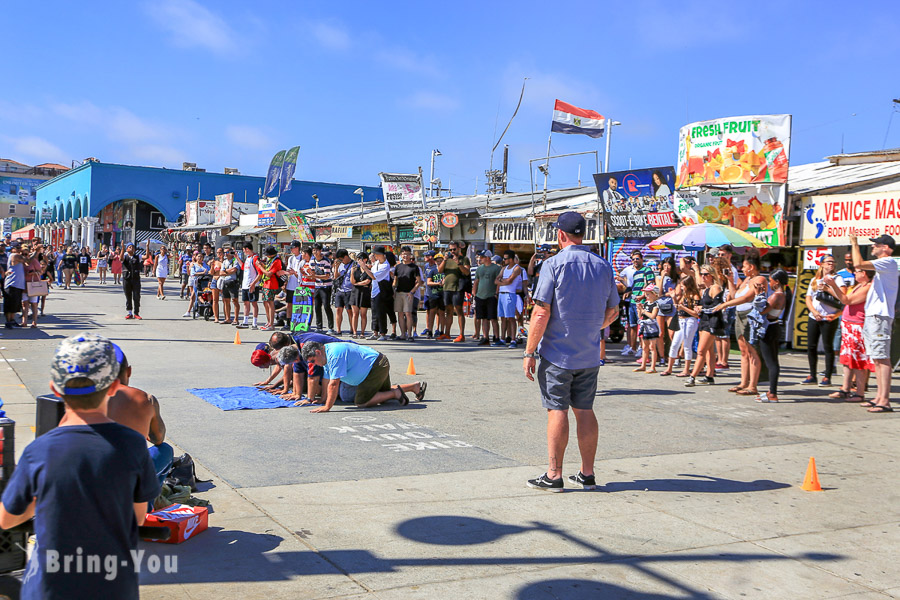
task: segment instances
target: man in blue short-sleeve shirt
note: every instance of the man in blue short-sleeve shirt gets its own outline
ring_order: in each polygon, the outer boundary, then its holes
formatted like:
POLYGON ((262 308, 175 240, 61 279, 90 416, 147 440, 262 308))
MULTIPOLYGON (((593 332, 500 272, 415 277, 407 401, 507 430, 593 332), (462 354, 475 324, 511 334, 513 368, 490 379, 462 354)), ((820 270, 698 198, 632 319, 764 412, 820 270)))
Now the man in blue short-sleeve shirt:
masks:
POLYGON ((324 367, 324 379, 328 380, 325 405, 310 412, 326 412, 330 410, 337 398, 341 382, 357 387, 354 401, 357 406, 366 408, 379 405, 391 399, 398 399, 403 407, 410 402, 405 392, 413 392, 420 402, 424 397, 427 384, 423 382, 391 386, 390 375, 390 364, 386 356, 368 347, 345 342, 324 344, 313 341, 304 343, 301 354, 303 359, 309 364, 324 367))
POLYGON ((523 365, 526 377, 533 381, 537 354, 541 359, 537 372, 543 406, 548 412, 548 444, 549 466, 546 473, 527 482, 529 487, 556 492, 563 490, 562 462, 569 436, 568 409, 573 409, 578 425, 578 438, 582 462, 580 471, 568 480, 589 490, 596 487, 593 466, 598 437, 598 424, 592 408, 597 386, 597 376, 601 361, 600 346, 603 331, 618 315, 619 298, 611 266, 606 260, 591 252, 582 242, 586 224, 582 215, 568 211, 559 217, 556 224, 560 252, 544 262, 533 296, 535 302, 523 365))
POLYGON ((135 599, 139 597, 138 576, 132 554, 137 548, 139 524, 143 523, 148 503, 158 495, 160 486, 143 435, 106 417, 108 397, 116 393, 120 366, 111 342, 100 336, 81 334, 63 340, 57 350, 52 367, 52 389, 65 400, 66 412, 58 427, 38 438, 26 447, 2 496, 0 527, 9 528, 22 523, 34 516, 37 545, 25 571, 21 598, 26 599, 60 598, 65 599, 98 598, 135 599))

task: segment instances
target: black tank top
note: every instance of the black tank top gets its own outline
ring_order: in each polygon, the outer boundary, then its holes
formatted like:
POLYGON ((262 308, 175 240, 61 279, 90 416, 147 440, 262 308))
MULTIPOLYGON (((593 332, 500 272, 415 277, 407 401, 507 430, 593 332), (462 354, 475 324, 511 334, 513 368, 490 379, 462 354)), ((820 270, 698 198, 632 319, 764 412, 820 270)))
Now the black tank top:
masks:
POLYGON ((711 296, 709 288, 704 290, 701 300, 701 306, 704 313, 724 302, 724 290, 720 290, 719 294, 715 296, 711 296))

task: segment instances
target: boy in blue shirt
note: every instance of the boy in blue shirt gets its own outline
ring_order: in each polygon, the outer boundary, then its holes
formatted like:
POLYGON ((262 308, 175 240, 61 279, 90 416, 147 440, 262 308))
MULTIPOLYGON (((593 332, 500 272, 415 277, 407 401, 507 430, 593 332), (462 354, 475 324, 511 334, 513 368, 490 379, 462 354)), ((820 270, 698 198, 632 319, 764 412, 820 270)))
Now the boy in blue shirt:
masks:
POLYGON ((120 368, 112 342, 99 336, 81 333, 60 342, 52 364, 51 390, 65 400, 66 412, 58 427, 38 438, 26 447, 3 494, 0 509, 0 527, 11 528, 35 517, 35 531, 38 542, 23 578, 22 598, 98 598, 135 599, 139 598, 138 575, 133 557, 138 541, 138 525, 144 522, 148 503, 158 496, 160 486, 143 437, 135 431, 109 419, 106 414, 108 398, 121 386, 117 378, 120 368))

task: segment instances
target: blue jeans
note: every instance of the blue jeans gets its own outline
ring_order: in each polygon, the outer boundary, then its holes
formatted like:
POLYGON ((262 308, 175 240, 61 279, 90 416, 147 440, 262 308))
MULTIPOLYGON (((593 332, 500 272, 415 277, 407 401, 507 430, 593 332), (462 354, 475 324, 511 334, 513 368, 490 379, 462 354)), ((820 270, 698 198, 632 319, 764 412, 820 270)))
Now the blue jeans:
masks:
POLYGON ((174 457, 174 449, 168 444, 164 442, 151 447, 148 450, 156 472, 160 485, 162 485, 172 468, 174 457))

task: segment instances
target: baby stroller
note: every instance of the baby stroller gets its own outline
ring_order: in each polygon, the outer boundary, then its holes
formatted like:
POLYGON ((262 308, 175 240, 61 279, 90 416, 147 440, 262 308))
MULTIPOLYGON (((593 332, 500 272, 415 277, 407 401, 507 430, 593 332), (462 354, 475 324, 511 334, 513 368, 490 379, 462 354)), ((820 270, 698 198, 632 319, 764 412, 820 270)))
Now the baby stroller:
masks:
POLYGON ((212 299, 212 291, 209 286, 212 280, 211 275, 202 275, 197 277, 196 288, 196 302, 194 303, 193 318, 195 319, 201 316, 207 321, 213 316, 212 299))

